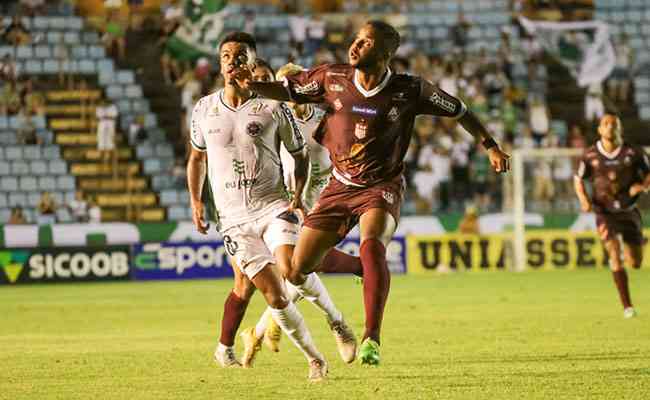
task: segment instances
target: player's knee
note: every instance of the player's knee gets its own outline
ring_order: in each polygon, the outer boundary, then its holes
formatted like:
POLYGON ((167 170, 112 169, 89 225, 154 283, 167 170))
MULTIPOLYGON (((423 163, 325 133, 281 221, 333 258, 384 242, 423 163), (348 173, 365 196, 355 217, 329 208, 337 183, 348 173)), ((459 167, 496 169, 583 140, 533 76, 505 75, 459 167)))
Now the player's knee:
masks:
POLYGON ((267 298, 267 302, 270 307, 276 309, 283 309, 287 306, 289 302, 287 298, 285 296, 281 295, 278 295, 274 296, 270 296, 267 298))
POLYGON ((632 255, 634 256, 631 256, 627 257, 626 262, 627 265, 635 269, 639 269, 641 267, 642 261, 642 257, 632 255))
POLYGON ((233 288, 233 292, 240 298, 244 300, 250 300, 255 290, 254 285, 250 281, 242 279, 236 280, 233 288))

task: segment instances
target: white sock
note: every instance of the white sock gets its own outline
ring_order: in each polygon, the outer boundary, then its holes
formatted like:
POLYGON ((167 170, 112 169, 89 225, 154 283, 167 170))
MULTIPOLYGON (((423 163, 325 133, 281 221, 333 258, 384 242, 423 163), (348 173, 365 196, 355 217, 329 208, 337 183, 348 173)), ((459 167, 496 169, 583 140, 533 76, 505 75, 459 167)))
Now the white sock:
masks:
POLYGON ((300 295, 323 311, 326 315, 329 321, 341 321, 343 317, 341 312, 335 306, 327 290, 316 273, 311 273, 306 276, 306 280, 302 285, 296 286, 287 281, 287 287, 293 287, 300 295))
POLYGON ((220 353, 224 353, 227 349, 231 349, 234 347, 232 346, 227 346, 219 342, 218 346, 217 347, 217 351, 220 353))
POLYGON ((306 326, 304 319, 293 303, 290 302, 284 309, 278 309, 270 308, 274 321, 280 326, 282 330, 301 351, 309 361, 316 359, 320 360, 324 359, 322 355, 316 348, 313 342, 311 335, 306 326))
MULTIPOLYGON (((267 306, 267 308, 257 323, 255 329, 255 334, 258 339, 260 339, 264 336, 268 323, 268 318, 271 312, 271 308, 267 306)), ((294 304, 302 298, 293 285, 286 285, 286 289, 288 300, 294 304)))

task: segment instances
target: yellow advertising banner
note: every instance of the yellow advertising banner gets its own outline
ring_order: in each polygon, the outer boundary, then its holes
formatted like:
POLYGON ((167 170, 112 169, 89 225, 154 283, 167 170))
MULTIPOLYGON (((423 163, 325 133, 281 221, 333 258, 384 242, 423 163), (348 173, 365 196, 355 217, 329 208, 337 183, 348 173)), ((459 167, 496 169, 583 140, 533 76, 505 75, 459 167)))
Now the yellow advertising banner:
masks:
MULTIPOLYGON (((487 270, 514 269, 512 263, 512 234, 508 233, 485 235, 452 234, 434 235, 412 235, 407 237, 407 272, 413 274, 419 274, 444 270, 487 270)), ((608 266, 608 258, 599 238, 595 232, 573 232, 566 230, 531 230, 526 233, 526 269, 554 269, 601 268, 608 266)), ((650 260, 649 245, 644 248, 644 260, 650 260)), ((644 230, 644 236, 650 236, 650 230, 644 230)))

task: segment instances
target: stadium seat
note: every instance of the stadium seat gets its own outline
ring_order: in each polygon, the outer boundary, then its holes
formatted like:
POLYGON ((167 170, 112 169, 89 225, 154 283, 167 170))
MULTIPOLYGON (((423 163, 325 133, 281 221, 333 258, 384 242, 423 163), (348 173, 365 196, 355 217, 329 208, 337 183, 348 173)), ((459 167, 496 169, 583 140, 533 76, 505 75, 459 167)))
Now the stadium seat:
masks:
POLYGON ((174 156, 174 152, 172 146, 167 144, 161 143, 156 145, 156 156, 163 158, 169 158, 174 156))
POLYGON ((34 57, 33 50, 34 49, 30 46, 20 46, 16 47, 15 57, 18 59, 29 59, 33 57, 34 57))
POLYGON ((62 33, 57 31, 48 31, 47 34, 46 39, 47 37, 47 43, 54 45, 60 43, 63 37, 62 33))
POLYGON ((179 199, 178 192, 175 190, 164 190, 160 192, 160 201, 162 205, 172 205, 177 204, 179 203, 179 199))
POLYGON ((33 191, 28 193, 27 194, 27 205, 30 207, 37 207, 37 206, 40 201, 41 193, 37 191, 33 191))
POLYGON ((9 221, 11 214, 11 209, 7 208, 4 208, 0 209, 0 223, 5 223, 9 221))
POLYGON ((20 178, 19 186, 21 191, 28 192, 34 191, 38 190, 37 180, 35 177, 31 176, 24 176, 20 178))
POLYGON ((66 26, 66 19, 63 17, 48 17, 49 28, 55 30, 63 30, 68 29, 70 28, 66 26))
POLYGON ((157 126, 157 118, 155 114, 151 113, 147 113, 145 116, 144 125, 145 128, 152 128, 157 126))
POLYGON ((41 61, 37 59, 29 59, 31 60, 27 60, 24 66, 24 69, 26 73, 35 75, 39 75, 43 73, 43 65, 41 61))
POLYGON ((48 167, 46 162, 41 160, 32 160, 30 164, 30 169, 32 174, 38 176, 42 175, 47 174, 48 170, 48 167))
POLYGON ((56 180, 51 176, 42 176, 40 177, 39 178, 39 189, 42 190, 47 191, 51 191, 56 190, 56 180))
POLYGON ((182 220, 186 219, 186 214, 185 207, 179 206, 173 206, 168 208, 168 218, 171 220, 175 221, 182 220))
POLYGON ((82 30, 83 26, 83 19, 77 16, 70 16, 65 18, 65 24, 68 30, 69 29, 78 31, 82 30))
POLYGON ((73 219, 68 209, 66 208, 59 208, 56 212, 57 217, 57 221, 60 223, 68 223, 73 221, 73 219))
POLYGON ((8 162, 4 161, 0 161, 0 175, 1 175, 5 176, 10 174, 10 165, 8 162))
POLYGON ((23 154, 22 147, 16 146, 10 146, 5 148, 5 158, 8 160, 19 160, 23 158, 23 154))
POLYGON ((102 46, 94 45, 92 45, 88 47, 88 53, 89 57, 93 58, 97 58, 100 59, 106 57, 105 50, 102 46))
POLYGON ((118 85, 111 85, 106 88, 106 96, 110 99, 114 100, 119 99, 123 97, 123 93, 122 86, 118 85))
POLYGON ((57 60, 51 59, 47 59, 43 61, 43 73, 48 74, 57 74, 59 71, 60 62, 57 60))
POLYGON ((48 160, 59 159, 60 157, 60 151, 59 146, 55 145, 51 145, 43 147, 43 155, 44 159, 48 160))
POLYGON ((46 45, 39 45, 34 47, 34 56, 40 58, 48 58, 52 57, 52 54, 50 46, 46 45))
POLYGON ((134 73, 132 71, 128 70, 119 70, 116 75, 117 81, 117 83, 124 85, 129 85, 134 83, 135 79, 134 73))
POLYGON ((41 16, 37 16, 32 19, 32 28, 36 30, 46 30, 49 28, 49 24, 47 18, 41 16))
POLYGON ((40 146, 35 145, 32 145, 28 146, 24 146, 23 149, 23 157, 28 160, 37 160, 41 159, 42 155, 41 154, 41 150, 40 146))
POLYGON ((63 175, 67 174, 67 164, 65 161, 61 160, 51 160, 49 163, 49 172, 50 174, 59 175, 63 175))
POLYGON ((80 36, 78 32, 74 32, 70 31, 69 32, 65 32, 64 37, 64 42, 69 45, 79 44, 81 41, 80 36))
POLYGON ((0 191, 0 208, 3 208, 8 207, 8 201, 7 196, 5 193, 1 193, 0 191))
POLYGON ((3 177, 1 181, 0 190, 0 191, 9 192, 13 192, 18 190, 18 181, 16 177, 12 176, 7 176, 9 177, 3 177))
POLYGON ((25 193, 19 192, 10 192, 8 198, 8 202, 10 207, 21 206, 21 207, 26 205, 24 204, 27 204, 27 197, 25 193))
MULTIPOLYGON (((125 96, 132 99, 136 98, 140 98, 143 96, 143 92, 141 86, 137 84, 135 84, 126 86, 124 92, 125 96)), ((119 73, 118 76, 119 78, 119 73)))
POLYGON ((172 188, 174 185, 173 179, 171 176, 167 175, 154 175, 152 179, 152 186, 154 190, 156 190, 160 191, 160 190, 172 188))
POLYGON ((28 163, 22 160, 16 160, 11 163, 11 173, 14 175, 26 175, 30 174, 30 170, 29 165, 28 163))
POLYGON ((70 191, 75 189, 75 178, 71 176, 67 175, 65 176, 59 176, 57 179, 57 185, 59 189, 64 190, 68 190, 70 191))
POLYGON ((0 116, 0 129, 7 129, 9 126, 9 120, 7 116, 0 116))
POLYGON ((88 47, 85 45, 74 45, 76 46, 71 46, 71 54, 73 58, 85 58, 89 56, 88 51, 88 47))
POLYGON ((145 159, 153 156, 154 153, 152 147, 149 145, 138 145, 136 149, 136 152, 137 158, 141 159, 145 159))
POLYGON ((79 73, 84 74, 94 74, 96 71, 96 66, 94 61, 90 59, 83 59, 78 61, 78 69, 79 73))
POLYGON ((90 32, 86 31, 88 32, 83 32, 82 38, 84 43, 87 44, 97 44, 100 42, 100 38, 97 32, 90 32))
POLYGON ((151 158, 153 159, 148 159, 144 160, 144 172, 148 174, 162 172, 161 163, 159 159, 151 158))
POLYGON ((102 59, 97 61, 97 68, 100 73, 112 73, 114 70, 114 64, 113 60, 109 59, 102 59))

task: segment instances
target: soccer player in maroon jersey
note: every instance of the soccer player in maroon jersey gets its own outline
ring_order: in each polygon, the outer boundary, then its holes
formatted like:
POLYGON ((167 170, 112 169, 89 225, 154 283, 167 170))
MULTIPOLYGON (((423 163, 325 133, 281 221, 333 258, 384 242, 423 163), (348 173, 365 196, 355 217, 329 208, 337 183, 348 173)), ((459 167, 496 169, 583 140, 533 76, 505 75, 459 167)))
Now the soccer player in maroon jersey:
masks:
POLYGON ((415 116, 422 114, 454 118, 486 148, 492 166, 498 172, 506 172, 509 168, 509 156, 502 151, 476 116, 468 110, 462 101, 446 93, 431 83, 419 77, 392 73, 388 66, 399 45, 400 36, 392 26, 382 21, 369 21, 358 33, 348 52, 348 64, 327 64, 286 78, 284 83, 265 83, 251 81, 250 72, 245 68, 240 68, 240 78, 248 81, 248 87, 265 97, 299 103, 322 103, 329 108, 325 129, 320 141, 329 151, 334 166, 332 179, 311 212, 306 216, 292 260, 292 270, 287 278, 290 282, 298 284, 303 281, 305 274, 316 269, 330 249, 338 243, 356 224, 360 225, 361 246, 360 257, 364 279, 365 330, 359 356, 361 363, 375 365, 379 363, 380 328, 390 284, 390 277, 386 259, 386 246, 396 229, 404 191, 403 160, 410 142, 415 116))
POLYGON ((646 153, 640 148, 631 146, 623 142, 621 121, 616 115, 609 113, 601 118, 598 128, 600 139, 596 144, 586 149, 580 162, 574 185, 583 212, 595 211, 597 230, 607 251, 613 276, 624 310, 624 318, 631 318, 636 315, 630 296, 627 273, 621 262, 621 246, 618 235, 622 237, 625 262, 635 269, 641 266, 644 240, 642 232, 642 221, 636 202, 640 194, 650 189, 650 162, 646 153), (593 186, 591 199, 585 189, 584 180, 589 180, 593 186))

